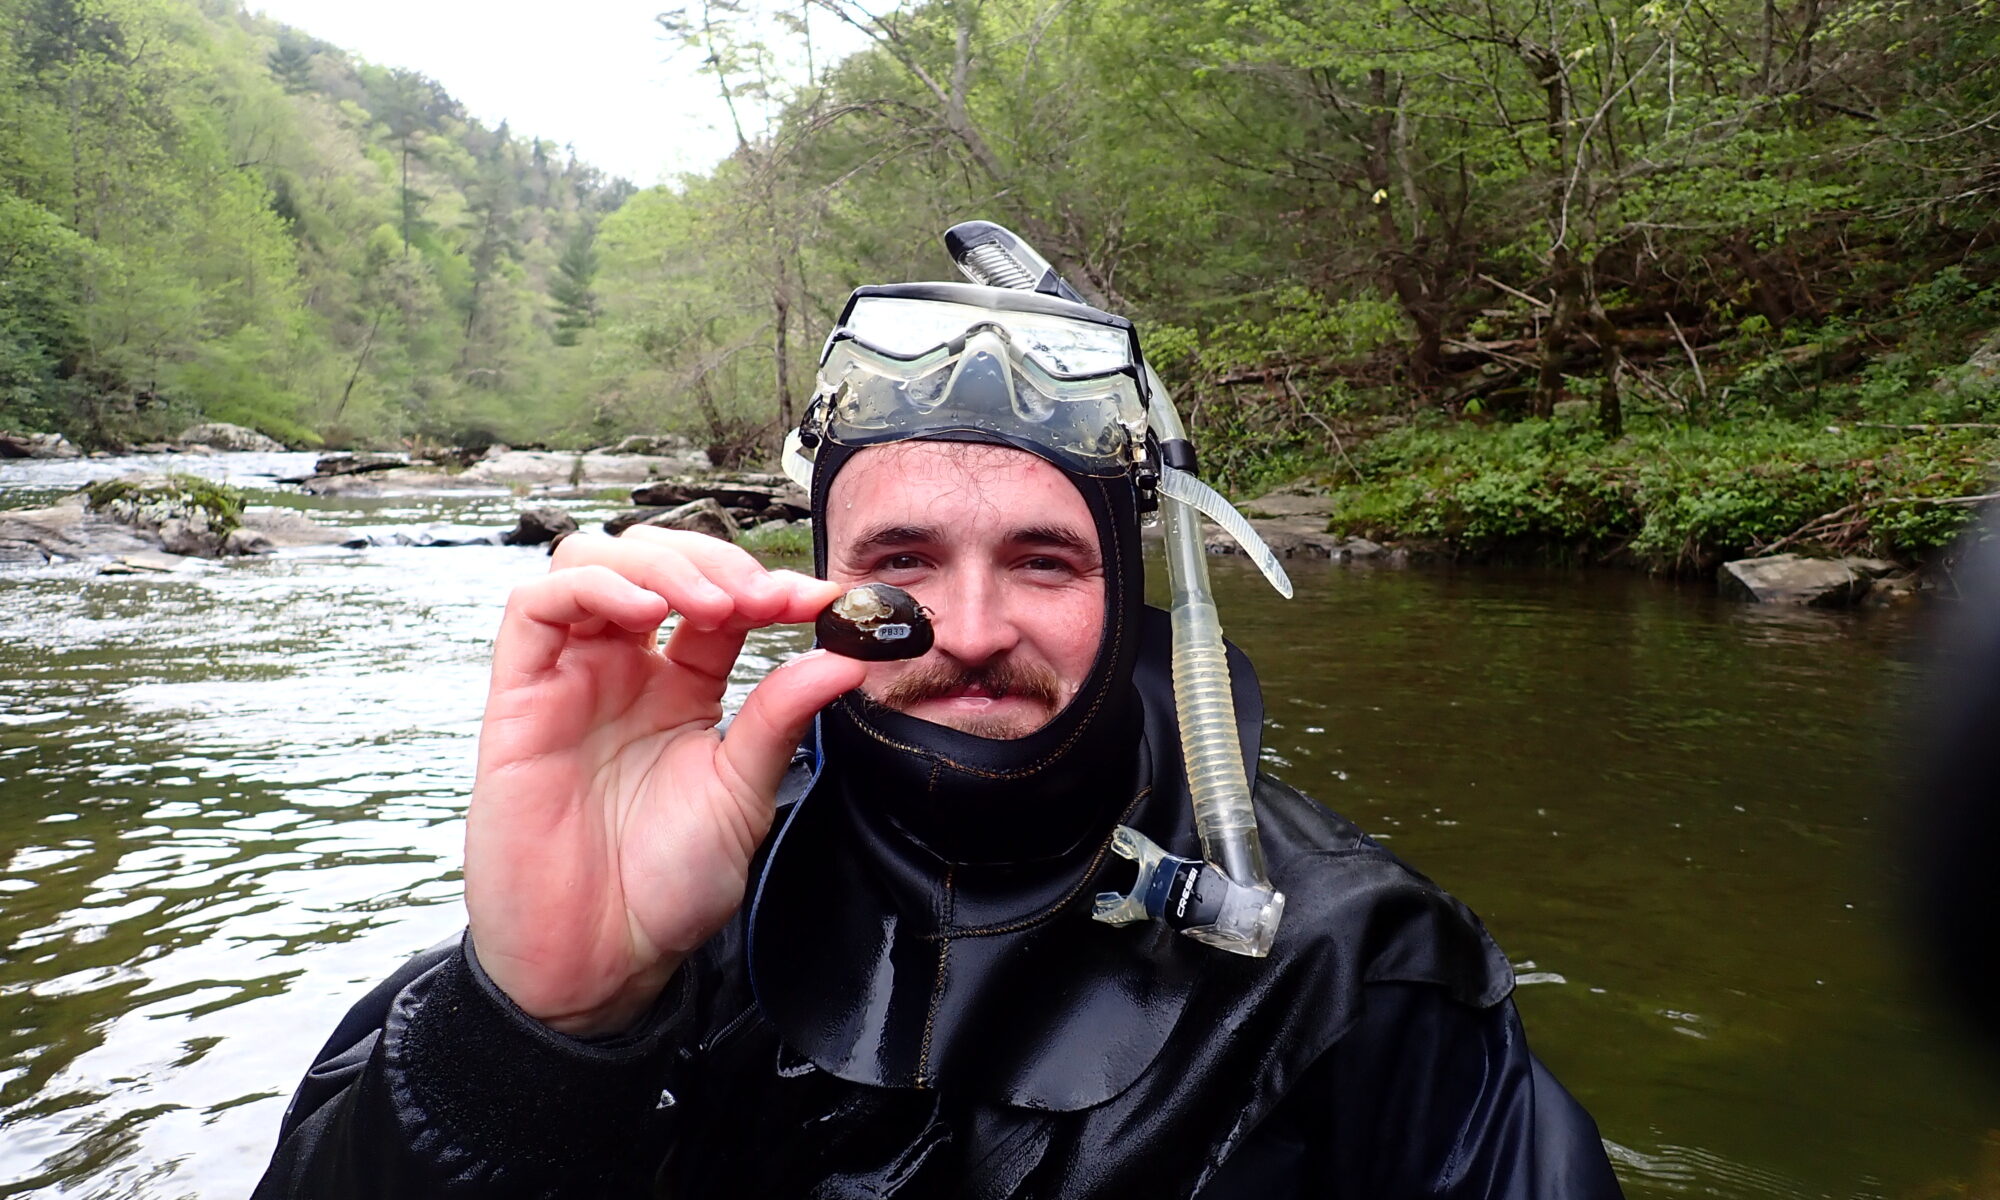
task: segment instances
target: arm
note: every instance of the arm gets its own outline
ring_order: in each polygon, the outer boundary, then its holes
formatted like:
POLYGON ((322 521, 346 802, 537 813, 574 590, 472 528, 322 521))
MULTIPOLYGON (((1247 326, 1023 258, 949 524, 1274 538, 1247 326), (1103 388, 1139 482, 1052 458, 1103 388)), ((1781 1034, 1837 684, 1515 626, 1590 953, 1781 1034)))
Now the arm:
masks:
POLYGON ((771 826, 776 789, 814 712, 862 680, 864 664, 815 651, 776 669, 752 691, 725 736, 719 728, 726 680, 751 628, 810 620, 841 587, 788 572, 767 572, 743 550, 712 538, 640 528, 619 539, 574 535, 558 548, 551 574, 514 590, 500 625, 467 826, 466 885, 470 948, 421 960, 371 994, 343 1024, 296 1096, 261 1196, 602 1195, 600 1173, 644 1169, 632 1132, 652 1123, 690 988, 688 958, 740 909, 752 859, 771 826), (672 611, 681 618, 662 647, 656 635, 672 611))
POLYGON ((456 942, 421 954, 354 1006, 329 1041, 295 1095, 280 1132, 280 1145, 255 1197, 365 1197, 386 1200, 432 1196, 529 1197, 636 1193, 672 1137, 672 1105, 661 1106, 662 1090, 674 1088, 679 1047, 693 1035, 694 965, 681 971, 653 1011, 632 1034, 596 1041, 569 1038, 524 1015, 486 977, 468 946, 456 942))

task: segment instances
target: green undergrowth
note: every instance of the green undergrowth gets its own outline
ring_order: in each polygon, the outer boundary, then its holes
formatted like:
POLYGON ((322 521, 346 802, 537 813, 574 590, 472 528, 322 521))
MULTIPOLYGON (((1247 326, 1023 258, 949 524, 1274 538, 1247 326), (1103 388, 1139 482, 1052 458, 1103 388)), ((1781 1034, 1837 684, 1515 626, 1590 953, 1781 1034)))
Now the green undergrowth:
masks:
POLYGON ((1913 562, 1950 542, 1975 510, 1970 504, 1938 502, 1987 492, 2000 446, 2000 430, 1889 430, 1768 420, 1730 423, 1727 429, 1662 425, 1636 429, 1615 440, 1577 422, 1557 418, 1497 426, 1420 424, 1392 430, 1359 447, 1339 466, 1347 481, 1336 486, 1332 530, 1384 540, 1432 540, 1469 555, 1629 563, 1657 571, 1696 572, 1779 543, 1806 553, 1868 552, 1913 562))
POLYGON ((813 548, 810 522, 797 521, 780 528, 759 532, 754 530, 745 532, 738 543, 761 559, 782 560, 810 560, 813 548))

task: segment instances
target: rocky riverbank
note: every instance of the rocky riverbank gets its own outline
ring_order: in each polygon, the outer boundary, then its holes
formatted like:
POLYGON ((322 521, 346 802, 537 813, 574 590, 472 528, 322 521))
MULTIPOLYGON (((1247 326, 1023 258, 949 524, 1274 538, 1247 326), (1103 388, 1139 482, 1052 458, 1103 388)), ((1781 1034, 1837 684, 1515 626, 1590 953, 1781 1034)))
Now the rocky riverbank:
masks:
MULTIPOLYGON (((338 527, 321 523, 294 508, 251 504, 244 494, 193 476, 140 472, 98 481, 52 505, 0 511, 0 567, 89 559, 109 570, 146 569, 308 547, 550 545, 585 524, 615 535, 637 524, 695 531, 791 557, 806 553, 811 545, 807 495, 781 474, 714 472, 700 453, 667 439, 630 439, 620 445, 582 453, 494 448, 415 459, 406 453, 340 452, 308 457, 264 451, 221 451, 207 457, 185 451, 162 465, 241 478, 244 463, 267 473, 249 487, 295 487, 303 494, 367 503, 386 496, 447 502, 443 521, 338 527), (480 496, 522 496, 510 523, 467 524, 454 514, 460 496, 489 519, 499 515, 480 496), (604 515, 604 501, 630 506, 604 515)), ((1754 603, 1832 607, 1905 603, 1926 588, 1918 571, 1880 559, 1776 555, 1725 562, 1715 576, 1721 594, 1754 603)), ((1417 540, 1381 541, 1341 532, 1340 494, 1295 484, 1238 505, 1274 552, 1283 558, 1391 568, 1458 557, 1449 544, 1417 540)), ((1206 540, 1211 554, 1237 552, 1230 537, 1213 529, 1206 540)), ((42 464, 60 473, 94 469, 96 463, 42 464)), ((202 435, 228 442, 236 434, 210 429, 202 435)))

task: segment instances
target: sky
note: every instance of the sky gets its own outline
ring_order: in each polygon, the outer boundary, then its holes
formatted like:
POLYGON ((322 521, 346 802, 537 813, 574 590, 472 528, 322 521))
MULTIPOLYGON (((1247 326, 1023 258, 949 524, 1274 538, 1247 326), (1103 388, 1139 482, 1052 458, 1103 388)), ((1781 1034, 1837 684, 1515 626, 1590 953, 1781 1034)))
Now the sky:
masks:
MULTIPOLYGON (((506 118, 516 136, 535 136, 576 147, 578 158, 644 186, 668 180, 680 172, 705 171, 728 154, 736 142, 713 76, 698 72, 699 57, 666 36, 655 16, 675 0, 285 0, 249 0, 246 6, 384 66, 409 68, 434 79, 490 127, 506 118)), ((856 37, 819 32, 819 55, 856 48, 856 37)), ((767 41, 789 45, 789 36, 766 21, 761 23, 767 41)))

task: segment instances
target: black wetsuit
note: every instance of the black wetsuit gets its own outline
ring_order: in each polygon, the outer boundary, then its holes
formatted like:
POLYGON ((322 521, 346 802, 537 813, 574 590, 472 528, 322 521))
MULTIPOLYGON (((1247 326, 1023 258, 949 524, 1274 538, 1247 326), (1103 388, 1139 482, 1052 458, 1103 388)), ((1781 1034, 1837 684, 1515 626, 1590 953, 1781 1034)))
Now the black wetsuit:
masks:
MULTIPOLYGON (((1178 758, 1159 616, 1143 622, 1132 755, 1097 755, 1113 803, 979 840, 927 823, 940 806, 885 799, 941 787, 934 763, 922 788, 880 771, 819 773, 802 757, 743 913, 684 966, 641 1029, 617 1040, 585 1042, 555 1034, 514 1009, 457 944, 423 954, 359 1002, 335 1032, 295 1096, 259 1197, 605 1196, 908 1197, 1353 1197, 1371 1200, 1599 1200, 1620 1195, 1593 1122, 1530 1053, 1512 1003, 1510 966, 1470 912, 1338 817, 1266 776, 1256 782, 1265 858, 1289 905, 1272 956, 1259 961, 1219 952, 1151 923, 1115 929, 1089 920, 1091 896, 1131 875, 1104 847, 1120 819, 1176 853, 1196 853, 1178 758)), ((1262 706, 1241 657, 1233 661, 1246 757, 1254 764, 1262 706)), ((881 734, 836 720, 821 726, 829 762, 855 762, 854 738, 881 734)))

